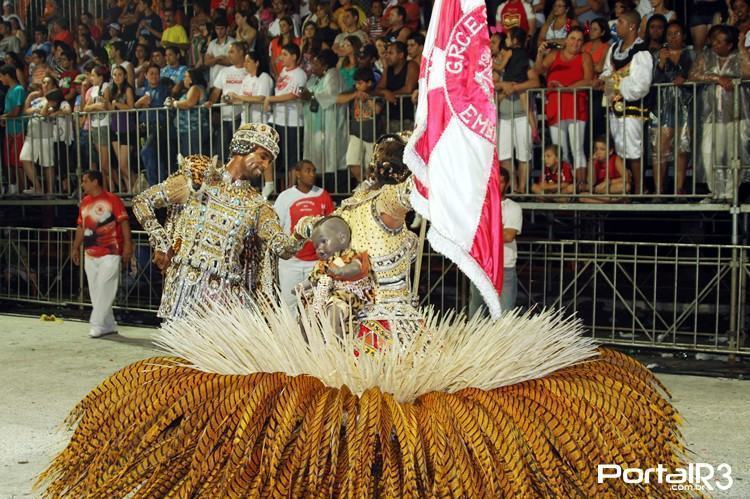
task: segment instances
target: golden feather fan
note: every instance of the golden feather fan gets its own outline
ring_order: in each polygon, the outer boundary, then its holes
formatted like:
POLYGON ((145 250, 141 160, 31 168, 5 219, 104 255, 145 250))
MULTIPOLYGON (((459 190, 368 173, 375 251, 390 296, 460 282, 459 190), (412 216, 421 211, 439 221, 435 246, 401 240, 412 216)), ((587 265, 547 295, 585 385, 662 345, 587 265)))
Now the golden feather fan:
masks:
POLYGON ((664 397, 668 395, 648 370, 632 359, 614 351, 595 348, 580 335, 580 324, 550 312, 521 316, 510 314, 498 321, 460 316, 441 317, 426 310, 424 326, 430 336, 396 339, 390 350, 356 358, 351 354, 355 340, 338 341, 326 322, 301 316, 309 343, 302 340, 296 319, 285 309, 266 304, 251 310, 229 305, 219 313, 197 310, 188 320, 168 324, 158 339, 180 357, 159 357, 135 363, 112 375, 78 404, 68 421, 77 427, 69 444, 38 479, 47 497, 447 497, 631 497, 680 495, 665 484, 635 486, 612 480, 599 484, 596 475, 597 464, 616 463, 630 467, 681 467, 684 448, 678 428, 680 418, 664 397))

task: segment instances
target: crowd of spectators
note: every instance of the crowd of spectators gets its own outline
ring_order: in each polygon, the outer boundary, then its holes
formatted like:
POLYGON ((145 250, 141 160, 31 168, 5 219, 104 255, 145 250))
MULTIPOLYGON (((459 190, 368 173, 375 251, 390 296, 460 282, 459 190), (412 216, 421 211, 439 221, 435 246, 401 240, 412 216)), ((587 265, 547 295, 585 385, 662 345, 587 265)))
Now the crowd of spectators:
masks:
MULTIPOLYGON (((267 172, 262 189, 267 196, 289 185, 289 167, 305 157, 323 172, 327 190, 344 193, 363 177, 377 135, 413 126, 418 76, 431 5, 404 0, 354 2, 350 0, 199 0, 179 5, 172 0, 108 0, 101 16, 83 13, 73 22, 61 16, 53 0, 47 0, 43 14, 34 19, 5 0, 0 30, 3 155, 2 181, 5 195, 74 193, 76 170, 98 169, 111 191, 129 195, 164 179, 175 166, 178 154, 218 154, 223 161, 232 131, 245 121, 273 122, 283 140, 275 172, 267 172)), ((498 131, 499 160, 512 174, 513 193, 547 195, 547 199, 623 199, 632 194, 696 194, 685 184, 688 173, 705 182, 715 199, 731 198, 735 186, 728 164, 738 155, 732 137, 740 137, 739 152, 748 166, 750 89, 736 82, 750 76, 750 0, 690 0, 681 17, 671 10, 667 0, 531 0, 488 1, 495 86, 499 110, 498 131), (612 42, 634 26, 633 40, 645 43, 652 58, 652 82, 666 85, 650 88, 641 122, 647 130, 636 154, 607 133, 612 131, 603 98, 608 89, 601 77, 612 42)))

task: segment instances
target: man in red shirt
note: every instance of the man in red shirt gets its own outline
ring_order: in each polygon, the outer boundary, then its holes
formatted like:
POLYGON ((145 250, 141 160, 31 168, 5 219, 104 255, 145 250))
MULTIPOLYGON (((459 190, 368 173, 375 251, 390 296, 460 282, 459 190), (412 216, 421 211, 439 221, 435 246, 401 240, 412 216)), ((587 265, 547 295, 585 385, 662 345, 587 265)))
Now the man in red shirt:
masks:
POLYGON ((82 177, 81 186, 85 195, 81 202, 71 257, 74 265, 80 265, 80 252, 82 244, 85 252, 85 268, 92 305, 89 337, 96 338, 117 332, 112 306, 117 292, 121 261, 127 264, 133 255, 133 250, 129 220, 125 206, 120 198, 104 190, 102 173, 98 171, 88 170, 82 177))
POLYGON ((496 14, 496 27, 500 33, 508 34, 512 28, 518 27, 525 31, 529 39, 534 34, 536 29, 535 22, 535 17, 531 3, 523 0, 507 0, 498 7, 496 14))
POLYGON ((56 19, 50 23, 50 41, 54 42, 59 41, 63 42, 69 46, 69 47, 73 47, 75 42, 74 38, 72 34, 64 23, 61 19, 56 19))
MULTIPOLYGON (((298 221, 304 216, 325 216, 331 214, 334 209, 332 200, 328 192, 319 187, 315 186, 316 176, 316 166, 311 162, 303 159, 293 167, 295 185, 281 193, 274 204, 274 209, 278 215, 283 229, 289 234, 293 233, 298 221)), ((305 280, 317 261, 316 251, 309 240, 295 256, 287 260, 279 260, 279 279, 281 298, 296 313, 296 300, 292 292, 295 286, 305 280)))

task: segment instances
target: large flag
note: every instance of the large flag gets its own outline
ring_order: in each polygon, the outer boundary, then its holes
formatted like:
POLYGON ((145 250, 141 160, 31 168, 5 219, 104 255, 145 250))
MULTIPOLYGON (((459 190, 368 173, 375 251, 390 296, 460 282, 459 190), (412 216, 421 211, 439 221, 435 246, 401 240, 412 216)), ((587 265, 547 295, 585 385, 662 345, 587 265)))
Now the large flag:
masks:
POLYGON ((426 38, 420 72, 418 101, 415 130, 406 148, 405 159, 415 178, 416 189, 412 191, 412 204, 417 212, 431 221, 428 239, 432 247, 455 262, 479 289, 492 315, 496 317, 500 314, 499 296, 503 279, 503 244, 499 168, 496 150, 496 109, 493 98, 492 61, 484 0, 436 0, 426 38))

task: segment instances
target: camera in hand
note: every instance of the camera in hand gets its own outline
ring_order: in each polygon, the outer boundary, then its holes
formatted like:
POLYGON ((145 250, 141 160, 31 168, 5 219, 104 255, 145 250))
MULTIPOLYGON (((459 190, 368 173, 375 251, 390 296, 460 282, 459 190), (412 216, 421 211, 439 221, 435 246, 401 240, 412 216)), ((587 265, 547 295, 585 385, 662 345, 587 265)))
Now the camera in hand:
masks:
POLYGON ((556 42, 547 42, 546 45, 547 48, 551 50, 561 49, 561 44, 556 42))

